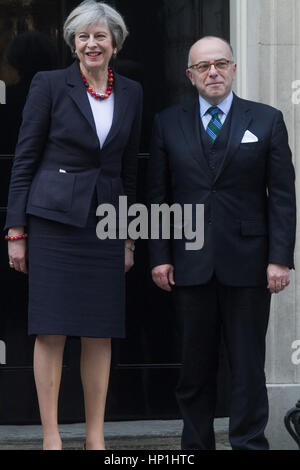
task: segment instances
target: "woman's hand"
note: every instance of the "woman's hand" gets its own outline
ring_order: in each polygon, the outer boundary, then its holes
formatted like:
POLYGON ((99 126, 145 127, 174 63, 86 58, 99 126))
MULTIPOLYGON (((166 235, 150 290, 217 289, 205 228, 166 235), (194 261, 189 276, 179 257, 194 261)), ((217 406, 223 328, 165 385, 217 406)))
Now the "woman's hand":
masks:
MULTIPOLYGON (((27 247, 27 243, 26 239, 21 239, 23 240, 8 241, 8 253, 9 263, 10 267, 17 271, 22 272, 26 275, 28 273, 26 259, 27 247)), ((16 236, 24 234, 24 227, 14 227, 9 229, 8 236, 16 236)))
POLYGON ((127 240, 125 243, 125 273, 126 273, 133 267, 134 263, 134 244, 131 240, 127 240))

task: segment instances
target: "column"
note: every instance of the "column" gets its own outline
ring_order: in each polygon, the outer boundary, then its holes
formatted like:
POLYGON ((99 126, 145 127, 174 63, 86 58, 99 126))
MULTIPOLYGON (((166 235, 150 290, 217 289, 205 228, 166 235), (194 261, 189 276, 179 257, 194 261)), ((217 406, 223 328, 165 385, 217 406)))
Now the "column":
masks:
MULTIPOLYGON (((230 0, 231 14, 231 41, 236 54, 238 70, 235 86, 235 91, 240 97, 272 105, 283 112, 289 135, 289 140, 292 151, 297 181, 297 200, 299 209, 300 179, 300 36, 300 0, 230 0)), ((286 290, 278 295, 273 295, 270 322, 267 340, 267 349, 266 372, 270 404, 270 417, 267 433, 272 449, 298 449, 286 431, 283 422, 285 414, 300 398, 300 364, 293 363, 292 355, 295 350, 291 348, 295 341, 300 340, 300 313, 299 309, 300 295, 300 247, 297 243, 295 254, 296 270, 292 272, 292 282, 286 290)), ((300 226, 298 223, 297 237, 298 241, 300 226)))

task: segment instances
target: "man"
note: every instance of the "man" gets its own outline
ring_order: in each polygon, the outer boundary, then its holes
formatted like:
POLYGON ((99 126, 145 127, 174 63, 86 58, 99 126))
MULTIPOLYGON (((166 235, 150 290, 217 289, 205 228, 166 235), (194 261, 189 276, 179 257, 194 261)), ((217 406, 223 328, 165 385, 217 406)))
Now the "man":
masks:
POLYGON ((264 372, 265 352, 265 338, 269 316, 271 294, 281 292, 289 283, 289 270, 293 268, 293 254, 295 238, 295 207, 294 174, 286 129, 281 112, 269 106, 240 99, 231 92, 236 70, 231 46, 224 40, 216 37, 205 37, 192 46, 189 56, 189 64, 186 74, 200 95, 194 102, 169 108, 157 115, 155 120, 149 174, 149 203, 154 204, 170 203, 189 204, 204 204, 204 247, 197 251, 186 251, 185 246, 186 240, 150 240, 150 252, 153 281, 162 289, 174 292, 176 307, 183 320, 183 366, 177 390, 177 397, 184 422, 182 449, 215 449, 213 425, 216 402, 216 380, 220 339, 223 333, 232 374, 232 393, 229 435, 232 448, 236 450, 265 450, 269 448, 264 433, 268 418, 268 403, 264 372))

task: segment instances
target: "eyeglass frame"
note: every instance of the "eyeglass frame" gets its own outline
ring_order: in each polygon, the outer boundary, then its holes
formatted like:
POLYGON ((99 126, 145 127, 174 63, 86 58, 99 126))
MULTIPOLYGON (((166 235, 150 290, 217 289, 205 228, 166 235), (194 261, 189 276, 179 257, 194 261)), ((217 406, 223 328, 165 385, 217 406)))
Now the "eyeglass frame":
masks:
POLYGON ((227 69, 230 64, 234 64, 235 62, 231 60, 223 58, 212 61, 200 61, 199 63, 192 65, 188 67, 188 70, 193 69, 191 70, 196 70, 201 73, 208 73, 210 70, 212 65, 217 69, 215 70, 219 70, 217 66, 216 68, 216 63, 222 61, 226 61, 227 65, 227 69), (204 63, 208 64, 208 66, 207 70, 201 72, 198 67, 201 63, 206 64, 204 63))

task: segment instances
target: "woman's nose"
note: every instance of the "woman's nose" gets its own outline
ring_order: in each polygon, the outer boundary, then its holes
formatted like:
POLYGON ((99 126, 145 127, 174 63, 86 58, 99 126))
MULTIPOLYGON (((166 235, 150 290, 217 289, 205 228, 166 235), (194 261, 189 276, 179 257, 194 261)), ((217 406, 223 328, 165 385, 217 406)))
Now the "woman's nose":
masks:
POLYGON ((92 35, 89 36, 88 45, 90 47, 94 47, 96 44, 95 37, 92 35))

